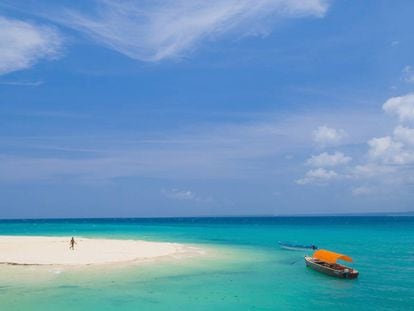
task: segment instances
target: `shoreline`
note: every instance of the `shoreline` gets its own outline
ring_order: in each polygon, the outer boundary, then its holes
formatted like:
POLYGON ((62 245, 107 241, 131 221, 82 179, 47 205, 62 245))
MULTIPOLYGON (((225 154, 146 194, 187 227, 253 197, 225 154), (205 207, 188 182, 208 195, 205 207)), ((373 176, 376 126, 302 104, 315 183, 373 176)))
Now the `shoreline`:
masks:
POLYGON ((133 263, 164 258, 169 258, 174 259, 186 257, 200 256, 204 254, 204 250, 198 247, 176 243, 162 242, 152 242, 140 240, 122 239, 93 238, 75 237, 76 244, 74 250, 69 249, 69 242, 71 237, 27 236, 0 236, 0 265, 7 266, 88 266, 107 265, 133 263))

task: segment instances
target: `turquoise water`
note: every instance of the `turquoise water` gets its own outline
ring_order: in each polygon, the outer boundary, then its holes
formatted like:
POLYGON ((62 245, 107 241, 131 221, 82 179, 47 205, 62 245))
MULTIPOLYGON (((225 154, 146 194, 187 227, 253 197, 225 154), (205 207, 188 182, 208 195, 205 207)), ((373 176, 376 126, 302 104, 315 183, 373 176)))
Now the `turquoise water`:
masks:
POLYGON ((58 270, 50 268, 4 266, 0 268, 0 310, 237 310, 332 310, 414 310, 414 217, 321 217, 317 218, 211 218, 98 220, 0 221, 0 235, 69 235, 93 237, 128 238, 196 244, 212 251, 209 256, 115 268, 84 268, 76 270, 58 270), (344 280, 332 278, 307 269, 302 259, 305 253, 280 250, 277 245, 278 240, 290 241, 305 244, 313 243, 321 247, 347 254, 354 258, 354 267, 361 272, 358 280, 344 280))

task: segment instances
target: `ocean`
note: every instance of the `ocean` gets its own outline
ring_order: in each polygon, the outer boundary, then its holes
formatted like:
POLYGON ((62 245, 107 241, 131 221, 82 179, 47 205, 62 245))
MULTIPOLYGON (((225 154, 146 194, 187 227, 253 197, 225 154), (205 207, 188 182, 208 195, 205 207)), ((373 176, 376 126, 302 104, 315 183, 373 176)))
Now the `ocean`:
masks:
POLYGON ((205 247, 208 251, 208 256, 145 263, 140 265, 98 268, 90 267, 68 270, 52 267, 47 268, 34 266, 0 266, 0 310, 60 310, 169 310, 365 310, 414 310, 414 217, 242 217, 234 218, 108 219, 48 220, 0 220, 0 235, 69 236, 97 237, 187 243, 205 247), (288 241, 304 244, 311 244, 351 256, 354 260, 352 266, 361 272, 357 280, 336 279, 316 272, 305 267, 303 256, 309 252, 287 251, 279 248, 277 241, 288 241))

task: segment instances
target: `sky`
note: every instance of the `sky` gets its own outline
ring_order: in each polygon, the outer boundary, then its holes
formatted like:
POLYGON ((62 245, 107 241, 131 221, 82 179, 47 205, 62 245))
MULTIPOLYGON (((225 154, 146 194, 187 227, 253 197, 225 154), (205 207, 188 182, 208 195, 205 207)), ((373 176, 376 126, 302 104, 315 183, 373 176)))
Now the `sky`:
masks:
POLYGON ((357 0, 89 0, 36 1, 0 0, 0 218, 133 217, 348 214, 414 211, 414 74, 413 1, 357 0))

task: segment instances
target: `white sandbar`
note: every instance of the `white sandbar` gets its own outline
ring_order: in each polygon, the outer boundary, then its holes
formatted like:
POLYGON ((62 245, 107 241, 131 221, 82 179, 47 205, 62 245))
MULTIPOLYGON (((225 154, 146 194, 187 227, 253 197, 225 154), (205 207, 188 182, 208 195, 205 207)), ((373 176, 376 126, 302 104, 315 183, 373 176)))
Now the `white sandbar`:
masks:
POLYGON ((70 237, 45 237, 23 236, 0 236, 0 264, 33 265, 86 265, 118 263, 160 258, 168 256, 175 257, 184 257, 202 253, 201 249, 191 246, 174 243, 152 242, 137 240, 126 240, 83 238, 75 238, 76 241, 75 250, 70 250, 69 245, 70 237))

